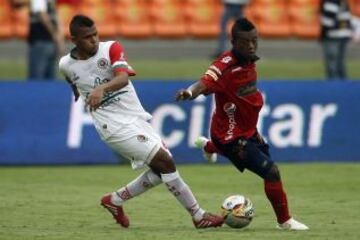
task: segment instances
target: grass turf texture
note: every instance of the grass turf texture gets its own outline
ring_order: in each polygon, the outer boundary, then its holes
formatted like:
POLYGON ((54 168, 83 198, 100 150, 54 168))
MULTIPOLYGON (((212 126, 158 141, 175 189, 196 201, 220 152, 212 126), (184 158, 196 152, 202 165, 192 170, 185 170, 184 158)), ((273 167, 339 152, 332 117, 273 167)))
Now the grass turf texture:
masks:
MULTIPOLYGON (((130 60, 130 63, 138 73, 135 79, 167 79, 171 80, 176 79, 186 79, 195 80, 199 78, 206 70, 211 61, 206 59, 200 60, 189 59, 165 60, 135 60, 130 60)), ((281 79, 285 80, 298 79, 324 79, 324 71, 322 61, 300 60, 291 59, 287 60, 277 60, 263 59, 258 62, 258 79, 281 79)), ((25 79, 26 77, 26 67, 24 61, 8 61, 4 60, 0 60, 0 80, 25 79)), ((349 60, 348 62, 349 78, 360 80, 360 75, 359 60, 349 60)))
POLYGON ((147 193, 126 203, 125 209, 131 220, 130 229, 124 229, 116 225, 109 213, 99 205, 99 200, 103 193, 114 190, 118 187, 127 183, 140 173, 131 170, 129 166, 40 167, 0 167, 0 240, 66 240, 87 239, 96 240, 113 239, 136 240, 165 239, 182 240, 217 239, 221 240, 236 239, 347 239, 360 239, 359 219, 360 179, 358 175, 360 171, 360 164, 348 164, 284 164, 280 165, 293 216, 308 225, 312 230, 305 232, 285 232, 275 229, 275 218, 269 203, 265 197, 261 180, 250 172, 239 175, 231 165, 180 165, 178 168, 183 177, 192 188, 202 206, 213 212, 219 212, 223 199, 230 194, 238 193, 247 195, 254 203, 256 215, 249 227, 241 230, 224 227, 215 229, 197 230, 193 226, 190 218, 171 194, 161 185, 147 193))

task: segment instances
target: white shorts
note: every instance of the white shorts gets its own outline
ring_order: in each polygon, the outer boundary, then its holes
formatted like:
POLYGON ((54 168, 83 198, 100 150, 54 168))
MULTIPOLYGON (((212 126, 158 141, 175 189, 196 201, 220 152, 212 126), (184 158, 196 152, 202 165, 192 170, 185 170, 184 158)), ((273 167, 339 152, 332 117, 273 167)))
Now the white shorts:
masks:
POLYGON ((139 119, 134 122, 130 124, 124 125, 118 132, 114 134, 105 141, 114 151, 130 161, 133 169, 137 169, 141 168, 150 163, 153 158, 158 151, 163 145, 160 136, 156 133, 152 127, 149 122, 139 119))

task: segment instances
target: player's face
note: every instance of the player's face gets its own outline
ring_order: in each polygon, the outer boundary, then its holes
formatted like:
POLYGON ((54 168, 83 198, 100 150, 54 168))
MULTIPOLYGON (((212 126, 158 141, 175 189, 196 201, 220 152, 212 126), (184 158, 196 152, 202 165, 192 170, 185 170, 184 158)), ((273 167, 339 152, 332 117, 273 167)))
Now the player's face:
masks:
POLYGON ((249 32, 243 31, 237 32, 236 38, 232 40, 232 43, 234 48, 238 53, 247 58, 251 57, 250 58, 255 56, 257 48, 258 35, 256 29, 252 29, 254 30, 248 31, 249 32))
POLYGON ((73 37, 73 39, 72 39, 76 46, 78 50, 90 56, 94 55, 98 50, 99 43, 99 39, 96 27, 94 25, 91 27, 81 27, 78 29, 77 36, 73 37))

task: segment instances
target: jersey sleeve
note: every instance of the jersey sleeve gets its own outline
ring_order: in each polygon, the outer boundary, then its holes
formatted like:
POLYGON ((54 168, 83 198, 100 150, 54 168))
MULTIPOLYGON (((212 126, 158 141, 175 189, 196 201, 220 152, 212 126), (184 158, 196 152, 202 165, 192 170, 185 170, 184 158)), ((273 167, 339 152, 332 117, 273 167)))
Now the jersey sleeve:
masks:
POLYGON ((129 76, 133 76, 137 74, 135 72, 133 69, 128 63, 126 59, 125 54, 121 45, 119 42, 115 42, 110 46, 109 55, 110 59, 112 68, 114 73, 117 72, 124 72, 128 73, 129 76))
POLYGON ((66 78, 68 78, 65 68, 65 62, 64 57, 62 57, 59 62, 59 72, 66 78))
POLYGON ((223 63, 219 61, 215 61, 212 65, 211 64, 201 79, 202 83, 207 87, 207 94, 223 91, 224 87, 223 82, 223 71, 226 67, 223 63))

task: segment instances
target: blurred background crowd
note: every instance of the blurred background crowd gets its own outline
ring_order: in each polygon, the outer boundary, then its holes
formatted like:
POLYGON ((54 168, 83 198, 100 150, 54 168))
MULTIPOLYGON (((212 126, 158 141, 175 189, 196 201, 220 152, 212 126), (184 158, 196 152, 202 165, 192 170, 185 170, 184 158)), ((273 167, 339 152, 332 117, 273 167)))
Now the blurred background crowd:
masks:
MULTIPOLYGON (((105 37, 111 37, 120 36, 130 38, 186 38, 190 37, 201 38, 216 38, 220 32, 219 23, 224 6, 221 0, 57 0, 57 7, 58 14, 64 30, 65 36, 69 36, 68 24, 74 14, 81 13, 91 16, 97 23, 100 36, 105 37)), ((265 38, 288 38, 292 37, 317 39, 320 35, 320 6, 321 0, 256 0, 242 1, 245 3, 249 2, 244 9, 244 15, 257 25, 260 35, 265 38)), ((25 39, 28 33, 29 23, 29 0, 0 0, 0 16, 2 24, 0 35, 0 39, 19 38, 25 39)), ((360 0, 347 0, 354 16, 360 16, 360 0)))

